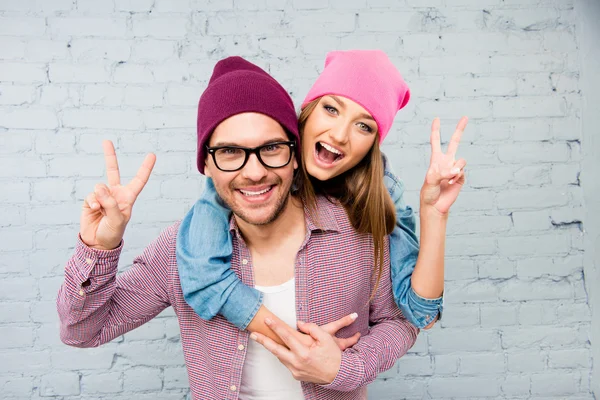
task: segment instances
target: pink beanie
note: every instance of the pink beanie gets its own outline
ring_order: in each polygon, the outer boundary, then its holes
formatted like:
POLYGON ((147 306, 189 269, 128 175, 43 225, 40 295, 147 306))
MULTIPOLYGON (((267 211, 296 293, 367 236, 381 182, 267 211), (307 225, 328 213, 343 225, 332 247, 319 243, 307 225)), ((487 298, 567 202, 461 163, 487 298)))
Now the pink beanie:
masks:
POLYGON ((324 69, 310 90, 302 104, 302 109, 310 102, 322 96, 331 94, 345 97, 359 104, 368 111, 377 123, 381 143, 389 131, 393 123, 396 113, 406 105, 410 97, 409 89, 399 72, 382 50, 353 50, 351 51, 334 51, 327 54, 324 69))

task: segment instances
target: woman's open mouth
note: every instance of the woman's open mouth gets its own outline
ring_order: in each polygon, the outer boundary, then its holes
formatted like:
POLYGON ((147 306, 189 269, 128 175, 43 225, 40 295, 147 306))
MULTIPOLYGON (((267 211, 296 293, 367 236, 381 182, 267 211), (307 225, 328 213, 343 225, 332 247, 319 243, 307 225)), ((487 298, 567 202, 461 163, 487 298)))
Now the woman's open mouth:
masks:
POLYGON ((315 156, 317 160, 326 165, 329 166, 341 160, 345 156, 344 153, 332 146, 324 142, 317 142, 315 146, 315 156))

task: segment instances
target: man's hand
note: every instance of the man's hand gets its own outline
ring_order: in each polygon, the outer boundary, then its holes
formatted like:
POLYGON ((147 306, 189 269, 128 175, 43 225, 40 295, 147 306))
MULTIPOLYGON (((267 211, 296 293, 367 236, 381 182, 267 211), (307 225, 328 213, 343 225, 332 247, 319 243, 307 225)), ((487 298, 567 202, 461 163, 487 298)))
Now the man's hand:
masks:
MULTIPOLYGON (((331 336, 341 350, 342 351, 356 344, 361 336, 360 332, 357 332, 352 336, 348 338, 339 338, 334 335, 342 328, 351 325, 357 318, 357 313, 353 313, 330 323, 321 326, 320 328, 331 336)), ((307 324, 301 321, 297 321, 297 325, 301 332, 294 330, 286 324, 282 324, 281 327, 289 330, 292 335, 301 343, 308 347, 314 344, 315 340, 310 336, 309 331, 305 328, 307 324)))
POLYGON ((268 319, 264 322, 281 338, 285 346, 279 344, 265 336, 255 332, 251 334, 251 338, 261 344, 274 355, 289 369, 296 380, 324 385, 333 382, 340 368, 342 353, 338 344, 330 334, 315 324, 298 322, 298 327, 304 332, 308 333, 313 341, 310 345, 297 339, 296 335, 280 323, 268 319))
POLYGON ((119 246, 125 231, 126 226, 130 219, 133 205, 135 201, 147 182, 156 161, 155 154, 148 154, 136 175, 126 186, 121 185, 118 164, 112 141, 104 141, 103 146, 108 184, 96 184, 94 191, 87 196, 84 202, 80 222, 80 237, 90 247, 103 250, 113 249, 119 246))
MULTIPOLYGON (((330 335, 336 343, 341 351, 353 346, 357 343, 360 337, 360 332, 357 332, 352 336, 348 338, 339 338, 334 335, 341 329, 352 324, 358 316, 355 312, 349 315, 320 327, 324 331, 330 335)), ((307 327, 311 325, 298 321, 298 328, 313 340, 307 327)))

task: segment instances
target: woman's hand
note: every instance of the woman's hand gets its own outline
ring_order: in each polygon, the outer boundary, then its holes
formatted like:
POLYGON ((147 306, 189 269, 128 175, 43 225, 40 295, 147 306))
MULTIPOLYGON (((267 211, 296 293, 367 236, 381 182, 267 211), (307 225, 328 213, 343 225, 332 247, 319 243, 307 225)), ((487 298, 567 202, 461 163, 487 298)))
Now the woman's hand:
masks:
POLYGON ((467 162, 463 159, 456 160, 455 157, 462 135, 468 121, 468 117, 463 117, 459 122, 453 135, 452 136, 446 153, 442 152, 440 140, 440 123, 439 118, 435 118, 432 124, 431 137, 431 156, 430 163, 420 195, 421 203, 421 208, 426 207, 432 207, 438 212, 443 215, 447 214, 451 206, 456 200, 465 181, 464 168, 467 162))

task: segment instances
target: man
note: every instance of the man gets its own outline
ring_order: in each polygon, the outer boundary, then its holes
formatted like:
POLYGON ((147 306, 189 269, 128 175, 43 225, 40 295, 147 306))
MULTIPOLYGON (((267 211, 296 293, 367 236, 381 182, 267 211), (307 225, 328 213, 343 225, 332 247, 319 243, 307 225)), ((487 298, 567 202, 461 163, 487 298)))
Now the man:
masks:
MULTIPOLYGON (((299 166, 294 150, 299 139, 292 102, 284 89, 261 69, 236 56, 217 62, 209 86, 200 99, 198 139, 198 168, 211 178, 219 195, 233 212, 230 228, 233 234, 232 268, 248 286, 291 286, 293 295, 281 303, 290 323, 296 320, 311 322, 305 326, 314 339, 298 340, 279 323, 270 324, 291 349, 284 363, 302 383, 295 381, 281 363, 266 364, 275 357, 260 352, 262 347, 249 339, 249 333, 238 329, 220 316, 208 321, 201 320, 185 301, 181 290, 175 254, 179 223, 170 226, 135 260, 132 268, 117 277, 117 264, 123 244, 122 239, 135 200, 147 181, 155 161, 154 155, 148 155, 136 177, 126 187, 120 184, 117 160, 111 142, 104 143, 108 185, 100 184, 86 199, 82 211, 80 235, 74 254, 66 266, 64 283, 59 293, 58 305, 63 343, 79 347, 93 347, 107 342, 145 323, 169 306, 173 307, 180 323, 181 339, 193 396, 197 399, 231 399, 260 398, 264 394, 287 399, 366 399, 366 384, 374 380, 377 374, 391 367, 414 343, 417 331, 401 315, 393 301, 389 279, 382 279, 379 289, 370 304, 373 259, 369 251, 370 237, 356 233, 350 224, 343 207, 319 198, 319 225, 305 210, 301 200, 290 194, 294 170, 299 166), (361 341, 342 352, 330 334, 343 325, 329 325, 326 330, 318 328, 356 310, 363 310, 353 323, 338 332, 340 338, 362 333, 361 341)), ((387 254, 383 277, 389 277, 389 258, 387 254)))

